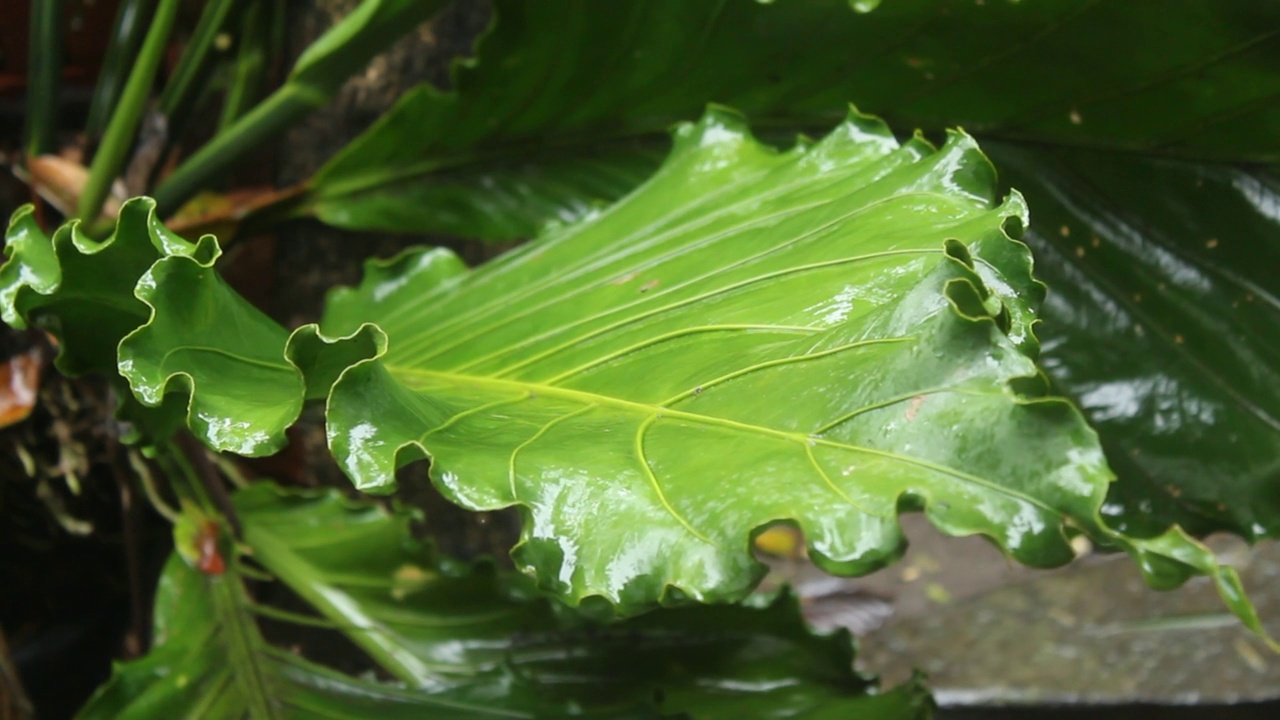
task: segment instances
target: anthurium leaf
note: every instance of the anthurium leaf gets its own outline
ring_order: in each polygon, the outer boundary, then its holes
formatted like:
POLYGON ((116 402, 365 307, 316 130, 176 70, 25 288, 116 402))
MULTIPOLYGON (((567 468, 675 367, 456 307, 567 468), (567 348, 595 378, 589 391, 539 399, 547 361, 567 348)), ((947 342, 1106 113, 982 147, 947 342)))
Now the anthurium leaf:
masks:
MULTIPOLYGON (((1092 432, 1066 402, 1017 395, 1008 384, 1037 372, 1018 344, 1033 348, 1027 324, 1040 289, 1030 278, 1028 251, 1005 234, 1022 220, 1019 197, 994 205, 992 168, 967 137, 957 134, 939 151, 916 140, 900 146, 880 123, 856 115, 818 144, 779 154, 750 137, 738 116, 715 109, 698 125, 681 128, 671 157, 651 182, 592 220, 554 232, 471 274, 442 278, 430 256, 400 260, 401 276, 376 273, 360 289, 333 296, 323 330, 377 351, 343 372, 327 399, 331 449, 361 489, 387 490, 398 464, 429 454, 434 481, 456 502, 473 509, 519 506, 527 519, 516 558, 548 588, 573 603, 597 594, 627 611, 686 596, 705 601, 741 597, 759 576, 748 549, 749 533, 778 519, 799 522, 820 565, 844 573, 868 572, 895 559, 903 547, 895 515, 903 508, 920 507, 948 533, 986 533, 1024 563, 1053 566, 1072 557, 1062 525, 1094 528, 1109 476, 1092 432)), ((320 336, 298 333, 290 346, 291 357, 313 356, 320 336)))
POLYGON ((1274 268, 1280 267, 1280 196, 1277 183, 1264 172, 1223 165, 995 143, 986 145, 1008 181, 1034 198, 1034 220, 1028 242, 1036 249, 1040 273, 1054 290, 1045 308, 1043 365, 1059 386, 1077 399, 1103 438, 1112 465, 1123 480, 1114 486, 1104 511, 1110 523, 1131 533, 1150 534, 1175 521, 1198 534, 1226 528, 1256 540, 1280 534, 1280 498, 1275 487, 1280 461, 1280 298, 1274 268))
POLYGON ((330 162, 315 178, 305 207, 324 221, 343 227, 413 232, 437 231, 493 239, 529 236, 543 220, 582 215, 598 200, 620 197, 657 165, 670 123, 695 118, 708 100, 742 109, 762 127, 795 129, 827 127, 841 104, 851 99, 889 118, 898 127, 939 129, 964 124, 970 131, 1039 142, 1230 159, 1277 159, 1269 131, 1280 119, 1280 108, 1267 101, 1280 91, 1280 80, 1273 71, 1280 13, 1275 6, 1242 0, 1173 8, 1153 2, 899 0, 864 15, 851 12, 847 0, 688 2, 677 0, 628 0, 601 5, 565 0, 530 3, 498 0, 494 29, 479 42, 475 59, 458 65, 452 94, 424 88, 406 95, 384 119, 330 162), (1116 48, 1117 52, 1087 53, 1080 48, 1116 48))
POLYGON ((261 482, 238 493, 235 501, 254 560, 299 594, 395 676, 414 687, 468 689, 474 697, 489 696, 493 706, 528 712, 572 708, 605 716, 641 706, 689 718, 916 718, 928 716, 928 697, 915 682, 881 695, 852 670, 852 642, 846 632, 817 637, 806 630, 794 598, 781 596, 767 607, 707 606, 660 611, 620 623, 600 624, 569 614, 538 595, 524 576, 442 561, 410 537, 408 512, 390 513, 373 503, 349 501, 334 491, 298 493, 261 482))
POLYGON ((71 375, 93 372, 115 375, 116 347, 122 338, 147 320, 150 309, 133 295, 138 279, 159 257, 180 256, 211 263, 220 252, 212 236, 193 245, 165 228, 155 215, 153 201, 141 197, 122 206, 114 233, 101 242, 86 236, 77 222, 66 223, 50 237, 38 227, 29 205, 15 212, 6 233, 6 261, 0 268, 0 313, 6 323, 18 328, 34 325, 50 331, 59 342, 60 351, 57 363, 60 370, 71 375))

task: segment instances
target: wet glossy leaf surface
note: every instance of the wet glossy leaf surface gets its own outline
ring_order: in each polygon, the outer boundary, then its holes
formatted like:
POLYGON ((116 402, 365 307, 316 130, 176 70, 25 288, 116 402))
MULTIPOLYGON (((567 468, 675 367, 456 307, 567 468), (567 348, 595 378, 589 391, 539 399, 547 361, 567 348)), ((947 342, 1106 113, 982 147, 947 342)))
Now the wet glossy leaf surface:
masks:
POLYGON ((661 148, 660 125, 696 114, 707 99, 733 104, 780 133, 823 126, 847 99, 891 119, 898 128, 964 126, 978 137, 1004 140, 992 146, 1005 183, 1026 192, 1032 212, 1031 241, 1053 293, 1044 311, 1048 371, 1100 427, 1110 462, 1120 475, 1107 510, 1112 521, 1134 531, 1153 532, 1178 522, 1200 533, 1225 528, 1255 539, 1278 532, 1280 445, 1272 375, 1277 299, 1273 251, 1277 244, 1274 179, 1268 173, 1217 162, 1275 161, 1276 62, 1280 62, 1280 9, 1246 0, 1177 7, 1157 2, 993 2, 898 0, 867 14, 852 14, 842 2, 798 1, 764 6, 746 2, 658 10, 655 3, 637 4, 633 20, 647 12, 682 18, 683 27, 622 21, 619 13, 582 13, 585 49, 630 48, 635 63, 559 63, 562 42, 543 25, 557 21, 549 3, 531 11, 499 4, 496 30, 480 44, 475 65, 461 69, 458 95, 417 92, 325 170, 314 189, 318 216, 343 227, 448 232, 488 238, 531 234, 541 221, 578 216, 637 183, 654 167, 655 158, 613 151, 623 141, 661 148), (1128 338, 1136 296, 1155 335, 1128 338), (511 86, 537 88, 539 102, 513 110, 522 95, 511 86), (480 131, 456 118, 514 118, 480 131), (471 154, 471 142, 503 148, 502 159, 471 154), (410 130, 426 123, 440 130, 417 140, 410 130), (656 58, 647 49, 661 37, 667 50, 656 58), (751 40, 718 46, 720 33, 751 40), (580 87, 608 87, 608 92, 581 94, 580 87), (1199 160, 1181 165, 1162 156, 1199 160))
POLYGON ((57 338, 61 348, 56 365, 71 376, 91 371, 115 376, 116 347, 124 336, 148 320, 148 307, 133 296, 133 290, 142 274, 159 258, 172 255, 191 256, 210 263, 219 253, 212 238, 196 246, 166 229, 154 215, 149 199, 131 202, 121 213, 115 232, 105 240, 95 241, 83 233, 77 223, 64 224, 50 238, 38 227, 29 205, 19 209, 12 217, 6 233, 6 262, 0 268, 0 313, 7 324, 19 328, 31 325, 45 328, 57 338))
POLYGON ((1172 9, 1164 2, 897 0, 868 13, 854 13, 846 0, 792 0, 767 4, 749 0, 709 3, 635 1, 599 6, 574 0, 535 3, 497 2, 495 27, 478 45, 476 60, 458 66, 454 94, 425 88, 406 95, 389 115, 325 167, 315 179, 309 209, 326 222, 349 228, 450 233, 492 239, 530 236, 544 220, 579 216, 598 201, 618 198, 645 178, 662 157, 668 125, 699 116, 707 102, 725 103, 746 112, 761 127, 826 132, 850 101, 889 119, 894 128, 935 130, 962 125, 975 134, 1053 144, 1225 159, 1273 160, 1280 156, 1269 130, 1280 122, 1280 79, 1272 70, 1280 59, 1280 9, 1269 3, 1235 0, 1172 9))
MULTIPOLYGON (((361 288, 332 295, 323 328, 327 336, 356 333, 337 347, 377 347, 378 355, 352 365, 333 386, 328 402, 330 447, 359 488, 387 489, 397 465, 426 452, 435 481, 452 499, 474 510, 518 505, 525 516, 524 538, 514 555, 545 587, 575 602, 596 594, 628 610, 685 595, 702 601, 742 597, 759 575, 746 546, 750 532, 777 519, 798 522, 823 566, 843 573, 864 573, 892 561, 902 549, 895 516, 901 507, 923 506, 935 523, 955 534, 987 533, 1024 563, 1053 566, 1071 558, 1061 527, 1066 516, 1089 528, 1109 478, 1091 433, 1065 403, 1020 399, 1007 384, 1036 370, 1018 346, 1035 347, 1026 327, 1039 289, 1030 281, 1027 251, 1003 232, 1022 212, 1018 199, 993 206, 990 168, 968 139, 957 136, 939 152, 915 141, 901 148, 878 123, 855 117, 814 147, 780 155, 751 139, 734 116, 719 112, 681 131, 672 157, 652 182, 591 221, 549 235, 471 274, 441 272, 450 260, 439 251, 410 255, 373 272, 361 288)), ((320 344, 304 329, 291 342, 296 361, 320 344)))
POLYGON ((993 143, 988 148, 1009 182, 1035 200, 1034 220, 1028 241, 1036 252, 1038 273, 1052 286, 1040 327, 1043 365, 1061 388, 1077 399, 1101 435, 1111 464, 1123 481, 1115 484, 1106 511, 1110 521, 1131 532, 1153 532, 1173 520, 1199 533, 1228 528, 1255 540, 1280 533, 1280 488, 1276 483, 1280 453, 1280 258, 1280 198, 1275 180, 1262 170, 1092 152, 1040 149, 993 143))
POLYGON ((57 366, 71 375, 91 372, 128 382, 137 397, 122 392, 120 414, 146 436, 165 436, 183 416, 213 447, 249 455, 267 454, 281 447, 282 435, 256 431, 239 417, 248 415, 282 429, 294 421, 302 405, 302 380, 280 354, 288 333, 228 287, 211 268, 221 253, 212 235, 192 244, 167 229, 155 218, 153 201, 143 197, 124 204, 114 233, 101 242, 86 237, 75 222, 62 226, 49 238, 36 225, 28 205, 15 213, 6 235, 8 259, 0 269, 0 307, 6 322, 18 328, 31 324, 46 328, 57 338, 60 349, 57 366), (224 372, 238 379, 234 386, 213 381, 192 396, 195 377, 215 378, 224 372))
POLYGON ((113 677, 77 716, 83 720, 149 720, 168 716, 215 720, 242 718, 253 720, 302 719, 428 718, 432 719, 531 718, 537 715, 510 711, 454 693, 427 693, 352 678, 306 661, 285 650, 269 646, 260 635, 238 575, 233 572, 218 576, 204 575, 175 557, 168 564, 157 596, 155 646, 144 658, 118 666, 113 677))
MULTIPOLYGON (((916 139, 900 146, 879 122, 855 116, 821 142, 780 153, 750 138, 738 116, 718 110, 679 132, 676 151, 656 177, 622 203, 470 273, 448 251, 417 251, 371 267, 364 286, 333 293, 323 329, 304 326, 290 337, 228 289, 210 267, 216 247, 197 257, 155 249, 146 228, 118 234, 109 249, 148 248, 154 260, 123 307, 152 306, 149 318, 120 342, 119 370, 146 405, 188 406, 188 425, 214 447, 252 453, 278 444, 304 397, 327 398, 330 448, 360 488, 387 490, 398 465, 429 453, 435 482, 456 502, 473 510, 518 506, 527 520, 516 558, 548 590, 573 603, 599 596, 627 615, 663 602, 740 599, 759 579, 748 536, 774 521, 795 522, 805 530, 811 555, 829 572, 860 574, 892 562, 902 552, 897 513, 920 508, 946 533, 987 535, 1022 562, 1044 567, 1070 560, 1064 526, 1130 550, 1154 585, 1172 587, 1194 574, 1212 575, 1231 608, 1252 628, 1260 627, 1232 572, 1177 530, 1142 541, 1113 534, 1097 517, 1110 478, 1092 430, 1062 401, 1043 398, 1030 357, 1038 344, 1029 330, 1042 290, 1030 278, 1028 250, 1005 234, 1022 222, 1019 197, 994 205, 992 168, 967 137, 957 134, 939 151, 916 139)), ((20 233, 9 271, 18 297, 65 298, 54 244, 20 233)), ((122 214, 121 228, 149 207, 141 200, 122 214)))
POLYGON ((876 720, 912 720, 929 717, 929 699, 915 681, 884 694, 868 694, 870 684, 852 671, 852 643, 847 633, 816 637, 805 629, 794 600, 783 596, 767 607, 703 607, 661 612, 620 624, 600 625, 564 612, 532 593, 525 578, 500 573, 490 567, 468 568, 441 561, 410 538, 408 513, 389 513, 374 504, 352 502, 333 492, 291 493, 262 482, 238 494, 236 502, 254 560, 310 603, 320 623, 333 622, 405 686, 358 680, 308 662, 263 641, 254 617, 264 610, 250 601, 235 570, 219 576, 202 574, 176 558, 167 567, 157 602, 157 646, 146 658, 125 664, 80 716, 84 718, 184 717, 201 718, 639 718, 744 719, 865 717, 876 720))

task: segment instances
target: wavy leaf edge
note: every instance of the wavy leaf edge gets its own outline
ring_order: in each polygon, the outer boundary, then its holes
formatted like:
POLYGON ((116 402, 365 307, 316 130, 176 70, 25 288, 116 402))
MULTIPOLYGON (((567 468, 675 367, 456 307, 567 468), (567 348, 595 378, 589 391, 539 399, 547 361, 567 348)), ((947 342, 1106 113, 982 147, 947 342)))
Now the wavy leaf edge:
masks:
MULTIPOLYGON (((6 237, 10 257, 0 269, 0 300, 4 300, 5 319, 12 324, 30 320, 19 306, 30 293, 48 297, 61 289, 62 277, 56 270, 68 245, 81 255, 93 255, 111 248, 123 234, 120 228, 141 214, 145 219, 146 237, 159 256, 138 281, 133 295, 149 309, 150 319, 121 340, 120 347, 138 339, 162 310, 150 301, 165 279, 153 271, 165 264, 187 264, 198 268, 212 282, 222 282, 212 270, 221 252, 213 235, 204 235, 194 245, 168 231, 154 214, 155 201, 142 197, 125 204, 115 232, 104 241, 94 241, 81 234, 75 222, 63 226, 48 240, 48 247, 36 251, 24 244, 29 236, 40 236, 28 206, 15 212, 6 237), (53 278, 42 277, 31 265, 54 260, 53 278)), ((359 369, 377 364, 388 350, 388 337, 375 323, 364 323, 347 335, 328 335, 316 324, 303 325, 285 339, 281 368, 291 368, 301 389, 286 421, 266 430, 266 436, 244 454, 265 454, 283 445, 283 431, 297 419, 304 397, 324 397, 329 410, 335 390, 359 369)), ((1229 608, 1253 631, 1266 636, 1233 568, 1220 566, 1212 552, 1175 526, 1156 538, 1133 539, 1107 527, 1100 516, 1100 493, 1087 526, 1065 521, 1059 528, 1064 546, 1069 533, 1083 532, 1127 550, 1138 562, 1149 584, 1163 588, 1175 587, 1196 573, 1212 576, 1229 608)), ((990 275, 983 276, 967 254, 944 246, 948 258, 970 270, 966 279, 948 281, 946 299, 960 318, 1000 326, 1001 312, 989 302, 1003 288, 991 287, 990 275)), ((187 424, 215 449, 244 452, 247 448, 210 433, 208 419, 197 416, 196 399, 200 390, 190 373, 169 373, 162 379, 159 395, 139 393, 131 365, 122 362, 119 369, 143 404, 154 407, 175 391, 186 395, 187 424)), ((1027 226, 1025 205, 1015 190, 1000 207, 1007 212, 1001 228, 1006 244, 1022 257, 1021 264, 1036 293, 1044 293, 1044 286, 1032 278, 1030 249, 1017 238, 1019 228, 1027 226)), ((1019 405, 1081 414, 1070 400, 1042 395, 1044 386, 1038 373, 1018 380, 1029 381, 1022 392, 1008 382, 1004 392, 1019 405), (1024 391, 1033 384, 1041 390, 1033 395, 1024 391)), ((659 601, 670 604, 689 598, 724 601, 741 599, 750 588, 746 586, 727 596, 710 597, 696 589, 668 582, 659 601)), ((438 249, 408 251, 388 260, 369 260, 365 270, 387 273, 429 252, 445 258, 453 254, 438 249)), ((422 442, 410 441, 391 450, 393 467, 432 455, 422 442)), ((355 476, 356 487, 373 493, 393 490, 394 477, 371 480, 355 476)), ((620 611, 619 600, 593 591, 559 599, 576 606, 596 597, 620 611)), ((749 552, 749 539, 770 525, 795 519, 778 517, 743 532, 742 552, 749 552)), ((531 523, 527 506, 520 506, 524 527, 521 541, 512 551, 516 556, 528 540, 531 523)), ((1034 318, 1019 319, 1028 334, 1020 347, 1034 349, 1034 318)), ((951 134, 951 142, 974 142, 960 130, 951 134)), ((875 120, 852 109, 850 123, 875 120)), ((699 126, 726 111, 712 107, 699 126)), ((900 511, 920 499, 900 497, 900 511)), ((841 570, 835 563, 823 563, 817 553, 818 562, 828 571, 841 570)), ((896 559, 896 553, 888 553, 880 566, 896 559)), ((688 131, 695 125, 685 123, 676 132, 688 131)), ((439 476, 433 471, 432 481, 440 488, 439 476)), ((1011 548, 988 535, 1008 553, 1011 548)), ((536 575, 536 568, 524 567, 524 572, 536 575)), ((353 291, 335 288, 334 294, 353 291)), ((1107 483, 1115 478, 1106 470, 1107 483)), ((928 513, 929 503, 920 506, 928 513)))

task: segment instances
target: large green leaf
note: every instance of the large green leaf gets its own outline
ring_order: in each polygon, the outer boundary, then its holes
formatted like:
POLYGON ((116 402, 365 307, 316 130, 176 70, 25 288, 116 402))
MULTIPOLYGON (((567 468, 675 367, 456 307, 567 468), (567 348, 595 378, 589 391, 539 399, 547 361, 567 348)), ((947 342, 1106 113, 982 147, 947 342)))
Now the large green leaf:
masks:
POLYGON ((235 500, 252 558, 313 605, 320 617, 305 622, 338 627, 406 685, 397 687, 347 677, 267 644, 254 616, 293 617, 252 602, 241 584, 238 561, 223 575, 203 575, 174 557, 162 578, 156 609, 156 647, 146 658, 123 665, 81 714, 81 718, 555 718, 564 717, 742 719, 864 717, 879 720, 913 720, 929 716, 929 698, 916 682, 880 695, 852 670, 852 643, 847 633, 816 637, 806 630, 794 600, 783 596, 764 608, 724 606, 664 611, 616 625, 601 625, 558 611, 531 591, 523 577, 443 563, 410 537, 408 513, 389 513, 374 504, 348 501, 335 492, 298 494, 261 482, 237 494, 235 500))
POLYGON ((885 115, 897 126, 936 129, 963 125, 972 131, 1041 142, 1212 157, 1270 159, 1280 157, 1269 130, 1280 118, 1280 108, 1270 101, 1280 89, 1275 72, 1280 12, 1274 4, 1235 0, 1173 9, 1163 2, 896 0, 868 14, 853 13, 847 0, 728 1, 715 3, 644 0, 597 5, 579 0, 531 3, 498 1, 494 29, 479 43, 476 60, 458 65, 453 94, 424 88, 408 93, 386 117, 321 170, 312 184, 305 207, 326 222, 348 228, 451 233, 497 239, 531 235, 543 220, 581 215, 595 200, 619 198, 657 166, 669 124, 696 117, 709 100, 744 110, 760 127, 826 128, 849 99, 885 115))
POLYGON ((916 139, 900 147, 881 123, 856 115, 821 142, 781 153, 750 138, 737 115, 717 109, 680 132, 673 155, 653 179, 627 199, 590 220, 560 229, 473 273, 445 250, 412 253, 372 268, 362 287, 334 292, 321 328, 301 327, 282 348, 281 331, 242 332, 244 322, 266 322, 224 288, 205 263, 182 257, 161 258, 136 291, 153 302, 153 318, 121 342, 121 370, 143 401, 156 402, 165 386, 191 392, 192 428, 218 449, 271 446, 297 411, 300 373, 310 397, 327 397, 330 447, 359 488, 388 491, 397 465, 429 454, 435 483, 453 500, 474 510, 518 506, 527 520, 516 559, 548 589, 574 604, 598 595, 627 614, 663 602, 741 598, 760 572, 749 551, 748 535, 777 520, 803 526, 814 558, 831 572, 863 573, 893 561, 903 549, 896 514, 921 508, 947 533, 987 535, 1024 563, 1049 566, 1071 559, 1066 532, 1085 532, 1133 551, 1154 585, 1175 585, 1193 573, 1213 574, 1234 610, 1258 627, 1233 573, 1176 530, 1140 543, 1110 533, 1097 517, 1110 477, 1093 433, 1069 404, 1041 396, 1030 329, 1042 289, 1031 279, 1028 249, 1005 234, 1023 221, 1020 197, 992 203, 993 170, 966 135, 957 134, 939 151, 916 139))
POLYGON ((1030 242, 1043 257, 1044 275, 1058 291, 1045 309, 1049 373, 1086 408, 1121 476, 1107 509, 1114 522, 1145 533, 1179 522, 1201 533, 1225 528, 1256 539, 1280 533, 1280 501, 1274 490, 1280 467, 1280 423, 1269 370, 1280 289, 1264 263, 1250 259, 1279 243, 1269 176, 1205 161, 1274 161, 1280 154, 1275 138, 1280 54, 1280 6, 1248 0, 1173 5, 1157 1, 1042 0, 1038 1, 896 0, 867 15, 853 13, 839 0, 792 0, 765 5, 746 0, 717 3, 612 3, 607 11, 567 2, 497 3, 496 27, 478 46, 476 61, 459 68, 456 94, 417 90, 316 177, 309 206, 324 221, 345 227, 507 238, 528 235, 543 221, 581 216, 639 183, 656 165, 664 124, 696 115, 707 100, 732 103, 778 133, 824 125, 839 103, 849 98, 907 128, 963 125, 977 136, 1007 141, 991 147, 1033 209, 1030 242), (1094 327, 1125 325, 1133 296, 1147 299, 1143 314, 1165 331, 1119 345, 1098 342, 1094 327), (574 17, 573 52, 584 61, 567 62, 565 35, 546 28, 574 17), (1169 282, 1177 267, 1218 280, 1169 282), (1193 325, 1202 328, 1196 347, 1175 342, 1193 325), (1104 248, 1129 247, 1124 256, 1092 251, 1094 236, 1104 248), (1199 159, 1194 165, 1162 161, 1160 155, 1199 159), (1179 359, 1167 373, 1164 345, 1179 359))
POLYGON ((120 342, 120 370, 145 403, 177 398, 189 405, 188 424, 215 448, 257 451, 279 441, 302 395, 327 398, 331 447, 359 486, 389 490, 396 465, 428 453, 437 485, 471 509, 520 506, 527 520, 518 559, 546 587, 573 603, 599 595, 627 614, 665 600, 741 598, 760 571, 748 552, 748 535, 773 521, 796 521, 807 531, 813 556, 833 572, 863 573, 891 561, 902 551, 896 513, 921 508, 948 533, 987 535, 1023 562, 1046 566, 1071 558, 1064 530, 1121 544, 1134 553, 1152 583, 1169 587, 1196 573, 1213 575, 1229 604, 1253 629, 1259 626, 1232 572, 1176 530, 1141 542, 1109 532, 1097 518, 1109 476, 1092 433, 1068 404, 1039 396, 1030 327, 1041 289, 1031 280, 1028 250, 1005 233, 1021 224, 1020 198, 994 206, 992 169, 966 136, 956 135, 939 151, 916 139, 901 147, 879 122, 855 116, 820 143, 780 153, 751 139, 734 114, 719 109, 680 131, 676 151, 656 177, 625 201, 592 219, 557 231, 472 274, 446 251, 416 252, 372 269, 363 287, 334 293, 323 329, 303 327, 290 338, 223 286, 204 258, 162 256, 143 276, 133 294, 152 306, 149 320, 120 342))
MULTIPOLYGON (((1003 232, 1022 217, 1019 198, 993 207, 991 167, 966 137, 957 135, 939 152, 915 140, 900 148, 882 125, 857 116, 812 148, 777 154, 748 136, 738 118, 718 110, 680 132, 674 154, 650 183, 602 215, 544 238, 472 274, 441 277, 442 254, 410 255, 360 288, 333 296, 322 329, 380 351, 343 372, 328 398, 329 437, 336 457, 361 489, 389 489, 396 465, 429 453, 435 482, 459 504, 479 510, 518 505, 526 514, 525 536, 515 555, 547 587, 576 602, 594 594, 624 606, 640 606, 681 593, 702 601, 741 596, 759 577, 746 543, 749 532, 778 519, 799 522, 822 565, 844 573, 867 572, 895 559, 903 547, 895 516, 903 505, 923 507, 938 525, 955 534, 987 533, 1024 563, 1050 566, 1071 558, 1062 527, 1065 517, 1091 528, 1109 476, 1090 430, 1066 403, 1019 397, 1008 384, 1036 373, 1017 345, 1034 346, 1027 325, 1038 289, 1030 279, 1028 252, 1003 232)), ((293 340, 294 357, 316 343, 305 331, 293 340)))

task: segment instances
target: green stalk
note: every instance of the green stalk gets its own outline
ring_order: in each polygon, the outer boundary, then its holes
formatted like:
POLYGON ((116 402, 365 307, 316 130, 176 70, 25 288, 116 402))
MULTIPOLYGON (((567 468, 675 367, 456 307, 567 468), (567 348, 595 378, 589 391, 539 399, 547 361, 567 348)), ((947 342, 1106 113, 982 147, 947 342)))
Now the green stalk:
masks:
POLYGON ((252 4, 244 13, 240 27, 237 54, 231 68, 230 79, 218 125, 219 133, 228 128, 244 115, 253 102, 257 99, 265 80, 269 53, 268 47, 274 30, 272 26, 272 3, 261 1, 252 4))
POLYGON ((154 192, 158 213, 163 217, 170 215, 214 177, 242 159, 261 144, 277 135, 329 101, 348 77, 365 66, 371 58, 439 10, 447 0, 365 0, 356 9, 319 39, 303 53, 285 85, 191 156, 154 192))
POLYGON ((27 95, 28 109, 26 120, 26 149, 28 156, 32 157, 54 151, 59 105, 60 74, 63 62, 63 0, 31 0, 29 69, 27 95))
POLYGON ((280 543, 268 532, 263 532, 250 523, 245 528, 244 542, 253 549, 253 558, 326 618, 341 618, 340 625, 349 639, 363 650, 385 670, 400 680, 414 686, 424 685, 436 676, 430 667, 420 659, 405 651, 381 632, 377 621, 349 604, 335 602, 331 593, 326 592, 328 582, 305 563, 288 547, 280 543))
POLYGON ((210 56, 217 37, 223 31, 228 16, 240 0, 210 0, 206 5, 197 26, 160 98, 159 106, 162 113, 170 119, 192 103, 200 84, 198 80, 209 65, 210 56))
POLYGON ((100 137, 104 131, 119 98, 129 68, 132 64, 155 6, 155 0, 123 0, 118 8, 101 71, 91 99, 85 130, 90 138, 100 137))
POLYGON ((201 189, 210 179, 231 166, 260 145, 294 124, 327 102, 331 96, 304 86, 287 84, 275 92, 229 128, 215 137, 187 160, 154 191, 159 217, 168 217, 184 202, 201 189))
POLYGON ((231 691, 243 693, 248 699, 247 718, 274 718, 280 716, 271 703, 272 694, 265 684, 266 670, 261 666, 265 662, 262 652, 265 646, 254 618, 249 612, 250 602, 239 576, 235 572, 206 578, 207 586, 212 592, 212 602, 218 626, 224 630, 218 634, 218 640, 223 643, 234 669, 233 680, 238 687, 231 691))
POLYGON ((132 143, 148 100, 153 82, 163 56, 166 44, 180 5, 180 0, 161 0, 145 39, 142 49, 130 74, 119 103, 113 112, 98 150, 94 157, 84 191, 81 195, 77 211, 79 217, 88 220, 96 219, 108 194, 111 185, 119 174, 132 143))

